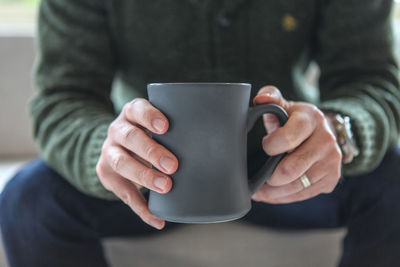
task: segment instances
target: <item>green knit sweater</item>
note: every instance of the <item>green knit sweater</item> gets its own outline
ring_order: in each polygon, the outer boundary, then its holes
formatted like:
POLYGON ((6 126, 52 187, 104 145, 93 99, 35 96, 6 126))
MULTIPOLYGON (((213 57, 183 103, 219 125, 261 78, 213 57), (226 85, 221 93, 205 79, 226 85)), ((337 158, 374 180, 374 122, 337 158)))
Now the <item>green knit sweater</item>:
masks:
MULTIPOLYGON (((152 82, 180 82, 199 81, 249 82, 253 85, 252 97, 262 85, 276 85, 281 91, 286 99, 311 102, 322 108, 339 112, 350 116, 361 153, 351 164, 345 165, 343 171, 346 176, 367 173, 377 167, 388 149, 396 144, 400 125, 400 95, 397 68, 392 50, 392 36, 390 18, 392 0, 212 0, 43 0, 40 6, 35 70, 36 94, 31 104, 34 132, 43 159, 81 191, 102 198, 115 198, 112 193, 103 188, 97 177, 95 168, 110 122, 115 119, 123 104, 137 97, 146 97, 146 84, 152 82), (306 68, 314 60, 321 69, 318 91, 304 85, 303 78, 306 68)), ((261 138, 266 133, 259 122, 257 128, 249 135, 248 153, 261 149, 261 138)))

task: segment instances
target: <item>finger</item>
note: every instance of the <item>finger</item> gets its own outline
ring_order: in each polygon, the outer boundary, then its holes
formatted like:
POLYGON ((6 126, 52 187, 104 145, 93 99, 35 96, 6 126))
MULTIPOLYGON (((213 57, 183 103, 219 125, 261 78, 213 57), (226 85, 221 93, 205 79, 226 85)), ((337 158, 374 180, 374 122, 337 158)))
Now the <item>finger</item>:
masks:
POLYGON ((125 115, 126 119, 132 123, 141 125, 143 127, 155 133, 162 134, 166 132, 169 126, 169 123, 167 118, 147 100, 142 98, 137 98, 125 105, 123 110, 125 115))
POLYGON ((107 151, 105 155, 107 161, 109 165, 115 172, 124 177, 138 184, 157 192, 162 193, 166 193, 171 189, 172 185, 172 180, 166 175, 153 169, 147 167, 138 161, 122 148, 117 146, 111 146, 107 151))
POLYGON ((324 119, 323 113, 319 111, 315 106, 306 104, 308 105, 298 105, 294 111, 290 114, 289 119, 284 126, 277 129, 272 133, 264 137, 262 145, 265 152, 269 155, 275 155, 290 151, 297 147, 307 139, 311 135, 318 125, 322 123, 324 119))
POLYGON ((265 128, 267 132, 267 134, 269 134, 273 132, 280 127, 280 124, 278 119, 275 115, 271 114, 264 114, 263 117, 263 121, 265 128))
POLYGON ((158 169, 168 174, 172 174, 177 170, 178 166, 178 161, 174 154, 173 154, 168 150, 146 134, 143 130, 136 126, 124 120, 120 120, 112 126, 113 128, 112 133, 114 142, 122 146, 136 154, 140 157, 144 159, 149 162, 158 169))
MULTIPOLYGON (((300 178, 297 179, 288 184, 280 186, 271 186, 270 184, 266 183, 254 194, 252 198, 258 201, 263 200, 261 201, 267 202, 277 198, 284 197, 304 190, 304 186, 302 183, 300 178)), ((325 176, 326 176, 330 166, 327 163, 327 161, 318 161, 305 173, 309 179, 311 184, 314 184, 320 180, 325 176)))
MULTIPOLYGON (((126 204, 146 223, 160 230, 165 226, 165 221, 157 217, 149 210, 146 199, 143 196, 138 190, 133 183, 114 172, 110 170, 105 170, 104 171, 105 167, 103 167, 101 173, 100 177, 103 184, 107 190, 111 191, 126 204)), ((102 164, 104 166, 107 164, 102 164)))
MULTIPOLYGON (((268 203, 277 204, 291 203, 301 201, 312 198, 322 193, 329 193, 326 189, 328 186, 333 189, 330 189, 329 192, 332 192, 334 188, 327 182, 330 181, 329 175, 324 177, 314 184, 309 187, 294 194, 274 199, 269 200, 268 203)), ((336 181, 335 185, 335 187, 337 183, 336 181)))
POLYGON ((286 101, 283 97, 279 89, 273 86, 265 86, 260 89, 255 97, 254 96, 253 102, 255 105, 271 103, 276 104, 282 107, 283 107, 287 112, 290 107, 289 102, 286 101))
MULTIPOLYGON (((329 155, 330 147, 326 146, 326 139, 321 137, 323 135, 320 130, 315 132, 315 133, 294 151, 288 154, 283 158, 274 171, 271 177, 267 181, 268 184, 272 186, 280 186, 288 184, 292 182, 305 173, 317 162, 323 159, 329 161, 330 159, 329 155)), ((336 161, 336 158, 332 159, 336 161)))
MULTIPOLYGON (((284 108, 284 109, 289 110, 290 105, 282 96, 280 92, 276 87, 272 86, 264 86, 258 91, 257 96, 252 100, 255 105, 271 103, 272 104, 276 104, 284 108)), ((263 117, 264 125, 268 134, 272 133, 274 131, 280 126, 279 121, 275 115, 271 114, 264 114, 263 117)))

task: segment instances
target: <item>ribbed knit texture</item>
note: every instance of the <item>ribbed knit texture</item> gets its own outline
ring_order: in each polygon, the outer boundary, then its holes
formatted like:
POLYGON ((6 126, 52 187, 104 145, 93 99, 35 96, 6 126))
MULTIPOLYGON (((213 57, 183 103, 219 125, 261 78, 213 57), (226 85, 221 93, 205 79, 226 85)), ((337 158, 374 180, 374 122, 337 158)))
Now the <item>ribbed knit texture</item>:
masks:
MULTIPOLYGON (((298 101, 312 101, 320 107, 350 116, 361 153, 352 163, 343 167, 343 174, 354 175, 369 172, 379 165, 386 151, 397 142, 400 124, 400 96, 397 65, 394 60, 390 22, 391 0, 341 0, 331 1, 309 0, 277 1, 252 0, 152 1, 109 0, 42 0, 39 15, 35 77, 37 93, 31 104, 34 132, 42 157, 51 166, 81 191, 94 196, 111 199, 116 197, 101 185, 95 169, 109 125, 116 117, 124 104, 136 97, 146 97, 146 84, 152 82, 252 82, 252 98, 263 85, 276 85, 287 99, 298 101), (319 100, 309 98, 310 94, 299 78, 312 60, 320 66, 319 100)), ((261 148, 261 140, 265 132, 259 121, 248 137, 248 152, 253 153, 261 148)))
POLYGON ((377 126, 374 119, 365 110, 362 105, 353 100, 342 99, 338 100, 328 101, 322 104, 320 107, 327 110, 334 111, 347 116, 351 117, 352 127, 355 137, 357 141, 357 145, 360 149, 362 156, 358 157, 355 157, 353 161, 343 169, 343 175, 352 175, 361 173, 367 169, 374 168, 381 162, 374 162, 375 153, 378 151, 375 137, 376 131, 372 131, 369 129, 375 129, 377 126))

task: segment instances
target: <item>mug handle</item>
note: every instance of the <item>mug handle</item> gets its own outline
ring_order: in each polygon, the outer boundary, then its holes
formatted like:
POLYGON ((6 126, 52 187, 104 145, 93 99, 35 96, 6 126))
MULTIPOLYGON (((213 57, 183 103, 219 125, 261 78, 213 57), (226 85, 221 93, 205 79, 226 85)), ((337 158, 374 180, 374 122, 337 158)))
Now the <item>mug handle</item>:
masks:
MULTIPOLYGON (((288 116, 285 110, 281 107, 277 105, 273 104, 263 104, 249 108, 247 122, 247 131, 249 132, 253 127, 257 119, 262 115, 266 113, 270 113, 276 116, 279 121, 281 127, 288 121, 288 116)), ((250 178, 248 183, 251 194, 252 195, 261 187, 272 174, 276 167, 280 161, 287 153, 283 153, 278 155, 269 157, 268 159, 261 168, 254 176, 250 178)))

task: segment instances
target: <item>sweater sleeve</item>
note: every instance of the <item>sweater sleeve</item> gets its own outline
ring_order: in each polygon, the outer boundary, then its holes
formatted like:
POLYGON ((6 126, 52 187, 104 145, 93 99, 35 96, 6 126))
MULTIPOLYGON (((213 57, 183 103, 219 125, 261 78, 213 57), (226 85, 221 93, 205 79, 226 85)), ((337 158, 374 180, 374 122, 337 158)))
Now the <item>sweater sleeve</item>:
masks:
POLYGON ((361 154, 355 158, 352 163, 343 166, 343 175, 357 175, 370 172, 380 164, 387 150, 397 144, 399 135, 400 119, 400 96, 397 65, 393 51, 393 37, 391 23, 392 0, 342 0, 332 1, 326 0, 321 10, 320 21, 316 37, 317 43, 315 58, 321 69, 321 74, 319 82, 321 97, 320 108, 338 112, 349 116, 352 122, 352 126, 361 154))
POLYGON ((30 112, 33 119, 34 135, 40 150, 41 155, 47 163, 81 191, 94 196, 104 198, 116 198, 113 194, 104 188, 97 177, 95 169, 102 145, 106 137, 108 126, 115 117, 115 112, 110 98, 111 86, 115 71, 115 58, 113 54, 112 44, 106 21, 105 9, 101 6, 104 1, 90 0, 42 0, 39 13, 37 40, 37 56, 34 69, 36 94, 30 104, 30 112))

